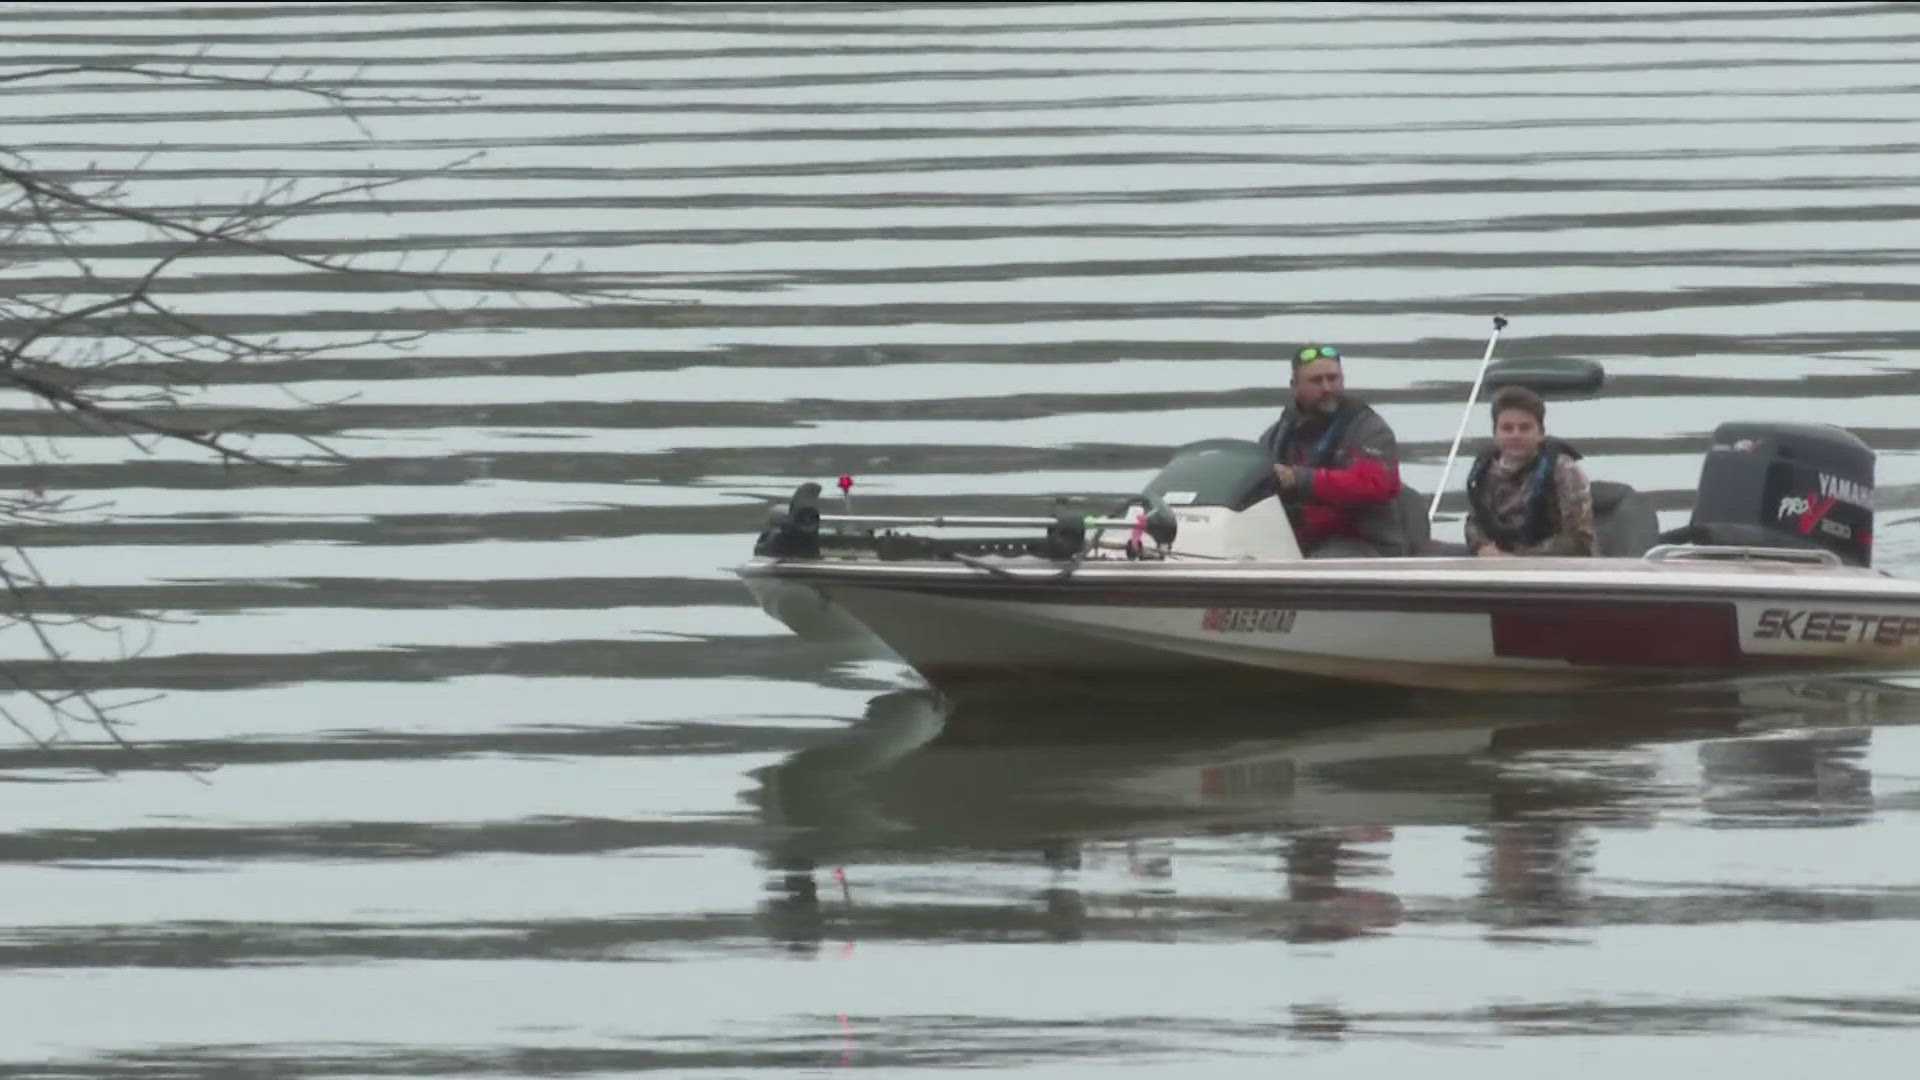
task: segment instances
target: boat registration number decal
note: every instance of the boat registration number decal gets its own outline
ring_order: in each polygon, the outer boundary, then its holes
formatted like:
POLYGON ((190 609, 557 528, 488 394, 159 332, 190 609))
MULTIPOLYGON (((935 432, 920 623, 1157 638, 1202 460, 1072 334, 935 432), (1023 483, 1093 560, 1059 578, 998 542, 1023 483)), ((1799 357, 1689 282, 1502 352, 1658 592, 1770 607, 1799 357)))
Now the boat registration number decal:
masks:
POLYGON ((1286 634, 1292 631, 1297 615, 1296 610, 1268 608, 1209 608, 1203 612, 1200 626, 1203 631, 1211 633, 1253 633, 1286 634))
POLYGON ((1920 644, 1920 617, 1866 613, 1774 608, 1762 611, 1754 636, 1756 640, 1781 640, 1830 643, 1868 643, 1891 648, 1902 648, 1912 644, 1920 644))

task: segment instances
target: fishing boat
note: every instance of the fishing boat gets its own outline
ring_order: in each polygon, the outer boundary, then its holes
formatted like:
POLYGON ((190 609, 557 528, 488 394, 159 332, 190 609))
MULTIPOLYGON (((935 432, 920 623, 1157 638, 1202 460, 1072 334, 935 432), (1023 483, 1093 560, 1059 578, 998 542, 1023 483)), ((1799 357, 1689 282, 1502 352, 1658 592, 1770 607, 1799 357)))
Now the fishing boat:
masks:
MULTIPOLYGON (((1485 559, 1432 539, 1418 493, 1403 490, 1400 504, 1411 556, 1361 559, 1303 559, 1262 445, 1223 438, 1182 447, 1129 504, 1096 515, 1071 507, 1038 517, 899 517, 826 513, 818 483, 803 484, 772 515, 739 575, 767 612, 806 637, 860 637, 880 643, 937 689, 957 697, 995 689, 1286 693, 1335 686, 1483 692, 1579 691, 1920 672, 1920 584, 1871 567, 1874 452, 1849 431, 1828 425, 1731 422, 1718 426, 1706 451, 1688 524, 1663 535, 1646 498, 1622 484, 1594 482, 1599 558, 1485 559)), ((1474 385, 1475 397, 1490 371, 1491 342, 1474 385)))

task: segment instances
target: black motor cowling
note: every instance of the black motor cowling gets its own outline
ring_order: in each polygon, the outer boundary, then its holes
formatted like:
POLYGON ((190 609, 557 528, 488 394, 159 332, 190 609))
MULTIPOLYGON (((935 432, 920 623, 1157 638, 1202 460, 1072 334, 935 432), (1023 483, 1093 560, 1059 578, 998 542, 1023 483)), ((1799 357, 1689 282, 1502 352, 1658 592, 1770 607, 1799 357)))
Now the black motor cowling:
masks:
POLYGON ((1661 537, 1666 541, 1756 546, 1825 548, 1850 565, 1870 566, 1873 520, 1874 452, 1847 430, 1832 425, 1745 423, 1720 424, 1703 465, 1689 525, 1661 537))
POLYGON ((820 554, 819 534, 821 519, 818 503, 822 488, 818 483, 808 482, 797 487, 787 507, 772 509, 766 528, 757 537, 754 549, 754 555, 781 558, 817 558, 820 554))

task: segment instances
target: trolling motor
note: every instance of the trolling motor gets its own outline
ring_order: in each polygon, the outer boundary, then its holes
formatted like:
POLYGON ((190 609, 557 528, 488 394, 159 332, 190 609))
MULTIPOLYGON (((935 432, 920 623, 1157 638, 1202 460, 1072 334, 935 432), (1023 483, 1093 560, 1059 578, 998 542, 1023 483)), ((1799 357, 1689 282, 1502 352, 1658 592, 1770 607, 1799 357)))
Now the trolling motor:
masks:
POLYGON ((1063 502, 1057 505, 1054 519, 1047 529, 1041 551, 1048 558, 1059 560, 1071 559, 1077 556, 1086 548, 1086 518, 1082 515, 1073 513, 1063 502))
POLYGON ((781 558, 797 558, 818 557, 820 553, 819 532, 822 516, 817 505, 822 489, 818 483, 808 482, 798 486, 785 509, 777 507, 770 514, 767 527, 759 534, 754 547, 754 555, 781 558))
MULTIPOLYGON (((832 534, 834 546, 872 550, 883 559, 994 555, 1039 557, 1059 561, 1078 559, 1086 550, 1088 530, 1131 529, 1136 542, 1143 534, 1162 547, 1171 546, 1179 529, 1173 513, 1159 497, 1149 492, 1146 511, 1130 517, 1092 517, 1076 511, 1062 499, 1052 517, 1003 517, 823 515, 819 508, 822 485, 810 482, 798 486, 786 507, 776 507, 755 542, 754 555, 777 558, 818 558, 822 551, 821 526, 865 530, 864 535, 832 534), (1036 528, 1045 530, 1038 536, 962 539, 938 539, 888 531, 876 534, 874 530, 900 528, 1036 528)), ((1129 557, 1141 557, 1143 544, 1129 546, 1129 557)), ((848 477, 842 477, 843 496, 851 486, 848 477)))

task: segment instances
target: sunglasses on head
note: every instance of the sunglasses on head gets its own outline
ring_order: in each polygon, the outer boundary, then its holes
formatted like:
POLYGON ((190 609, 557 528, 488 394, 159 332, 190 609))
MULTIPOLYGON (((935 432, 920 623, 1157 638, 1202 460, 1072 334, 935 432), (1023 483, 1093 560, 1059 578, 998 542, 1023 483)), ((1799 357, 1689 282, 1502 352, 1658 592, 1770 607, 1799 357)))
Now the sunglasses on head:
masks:
POLYGON ((1309 364, 1319 359, 1332 359, 1339 361, 1341 352, 1336 348, 1331 346, 1316 346, 1301 349, 1296 355, 1294 362, 1296 367, 1309 364))

